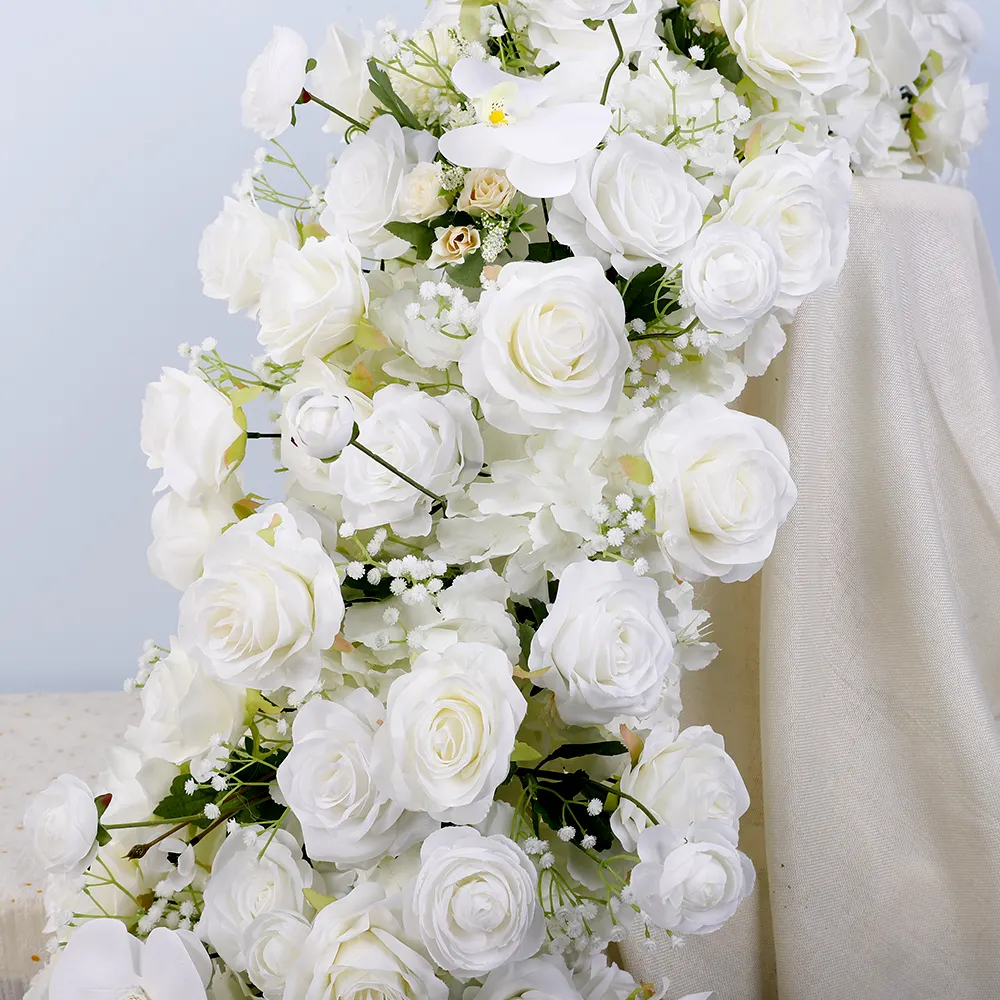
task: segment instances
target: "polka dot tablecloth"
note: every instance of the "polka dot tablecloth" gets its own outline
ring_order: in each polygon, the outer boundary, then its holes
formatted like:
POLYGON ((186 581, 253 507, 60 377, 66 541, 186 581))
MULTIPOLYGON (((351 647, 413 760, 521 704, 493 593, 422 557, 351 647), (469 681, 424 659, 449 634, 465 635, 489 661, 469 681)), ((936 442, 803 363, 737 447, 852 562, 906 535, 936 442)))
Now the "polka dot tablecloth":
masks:
POLYGON ((0 1000, 20 1000, 27 983, 45 957, 42 929, 44 921, 40 882, 30 871, 22 819, 32 797, 62 773, 72 773, 93 785, 105 765, 108 746, 119 740, 127 725, 135 721, 140 711, 137 697, 119 693, 92 694, 0 695, 0 1000))

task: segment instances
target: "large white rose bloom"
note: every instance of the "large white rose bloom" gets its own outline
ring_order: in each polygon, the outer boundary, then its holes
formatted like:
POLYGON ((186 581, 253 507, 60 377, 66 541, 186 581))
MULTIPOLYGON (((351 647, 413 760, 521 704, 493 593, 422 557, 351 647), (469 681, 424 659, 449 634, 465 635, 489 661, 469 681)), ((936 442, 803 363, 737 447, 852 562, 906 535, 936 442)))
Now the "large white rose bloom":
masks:
POLYGON ((555 692, 557 710, 564 721, 576 725, 607 724, 620 715, 644 717, 656 710, 673 657, 673 637, 658 607, 659 589, 654 579, 637 576, 632 566, 619 562, 583 561, 570 565, 560 578, 557 598, 533 639, 527 667, 531 672, 544 671, 534 682, 555 692))
POLYGON ((777 531, 795 503, 797 491, 789 472, 789 451, 780 432, 765 421, 730 409, 708 396, 695 396, 664 415, 646 438, 645 456, 651 465, 659 545, 680 577, 696 582, 714 576, 725 582, 738 582, 754 576, 772 551, 777 531))
POLYGON ((284 364, 310 357, 323 357, 353 341, 369 301, 368 283, 362 271, 360 252, 347 240, 334 234, 321 241, 311 237, 299 248, 287 243, 278 244, 271 270, 263 285, 259 310, 260 330, 258 339, 274 362, 284 364))
POLYGON ((536 895, 537 872, 525 853, 516 843, 502 835, 484 836, 471 827, 449 827, 431 834, 422 844, 420 870, 406 894, 405 925, 409 934, 420 939, 437 965, 461 979, 482 975, 511 962, 529 958, 539 950, 545 938, 545 917, 536 895))
POLYGON ((721 19, 740 66, 748 76, 770 94, 793 97, 799 94, 821 96, 846 83, 856 54, 856 43, 850 19, 841 0, 720 0, 721 19))
POLYGON ((48 989, 48 1000, 89 1000, 96 997, 145 998, 152 1000, 205 1000, 207 987, 212 977, 212 964, 202 944, 193 933, 156 927, 144 941, 129 935, 123 922, 116 919, 98 919, 84 922, 55 961, 48 989))
MULTIPOLYGON (((455 495, 476 478, 483 464, 484 448, 468 395, 456 390, 437 397, 407 386, 392 384, 379 389, 372 398, 373 414, 362 422, 356 441, 434 494, 444 497, 455 495)), ((350 447, 328 468, 332 491, 342 496, 344 517, 360 529, 387 524, 403 536, 424 536, 431 530, 431 498, 355 447, 350 447)))
POLYGON ((253 920, 245 930, 243 947, 246 957, 248 979, 264 993, 265 1000, 281 1000, 288 974, 300 956, 302 947, 311 929, 311 923, 298 912, 276 910, 262 913, 253 920))
POLYGON ((142 405, 141 444, 149 469, 163 469, 157 489, 173 488, 186 502, 195 503, 219 492, 233 468, 227 454, 244 430, 236 422, 233 405, 228 398, 198 375, 166 367, 159 381, 149 384, 142 405))
POLYGON ((793 310, 807 296, 833 284, 839 276, 846 258, 849 235, 849 197, 851 177, 848 165, 829 150, 811 156, 786 143, 772 154, 761 156, 744 165, 732 183, 724 219, 729 222, 760 229, 778 252, 780 291, 775 304, 782 309, 793 310))
POLYGON ((376 862, 386 855, 397 856, 438 826, 425 816, 406 812, 378 790, 370 773, 374 735, 384 720, 385 710, 377 698, 365 689, 356 689, 335 701, 313 700, 297 713, 292 729, 293 747, 277 771, 278 785, 283 798, 301 824, 306 849, 311 859, 359 867, 376 862))
POLYGON ((211 877, 206 884, 200 930, 232 971, 241 972, 247 969, 247 929, 255 918, 264 913, 275 911, 303 912, 306 905, 303 890, 312 886, 314 875, 312 867, 303 859, 301 847, 288 831, 278 829, 263 855, 260 850, 264 842, 246 844, 242 832, 229 835, 213 860, 211 877))
MULTIPOLYGON (((376 103, 369 87, 369 75, 365 59, 365 46, 335 24, 328 28, 324 42, 316 54, 316 65, 308 76, 307 90, 313 94, 356 120, 367 118, 373 113, 376 103)), ((343 134, 350 126, 349 121, 332 112, 323 127, 323 131, 343 134)))
POLYGON ((46 872, 56 874, 79 873, 85 869, 96 850, 98 815, 93 792, 82 780, 64 773, 33 799, 24 817, 24 822, 34 862, 46 872))
POLYGON ((500 272, 496 289, 486 292, 481 300, 478 332, 465 343, 460 365, 466 389, 480 401, 486 421, 507 433, 528 434, 541 429, 565 429, 592 440, 605 435, 619 403, 631 353, 624 328, 625 312, 620 293, 606 278, 599 262, 592 258, 574 258, 552 263, 511 263, 500 272))
POLYGON ((571 247, 577 256, 596 256, 606 268, 610 266, 627 278, 656 263, 672 266, 679 264, 703 225, 705 210, 712 198, 712 192, 685 171, 685 157, 675 148, 660 145, 631 132, 611 140, 603 150, 591 152, 579 161, 575 185, 568 196, 554 200, 548 228, 557 239, 571 247))
MULTIPOLYGON (((691 824, 714 821, 738 830, 739 819, 750 806, 749 794, 735 763, 725 751, 723 738, 708 726, 690 727, 677 734, 677 722, 658 725, 646 739, 638 761, 625 767, 621 780, 621 789, 646 807, 664 824, 676 830, 685 831, 691 824)), ((622 798, 612 818, 612 829, 626 850, 634 850, 641 834, 650 822, 645 813, 632 801, 622 798)))
POLYGON ((386 720, 375 736, 374 775, 381 789, 406 808, 424 811, 444 823, 478 823, 487 815, 497 787, 506 777, 516 734, 527 710, 526 701, 512 678, 512 666, 502 651, 493 646, 475 642, 453 644, 440 652, 428 651, 415 658, 411 672, 395 678, 389 690, 386 720))
POLYGON ((154 575, 183 591, 201 575, 204 554, 225 527, 237 519, 233 505, 245 495, 237 474, 232 474, 222 485, 217 494, 207 496, 198 504, 187 503, 180 494, 171 491, 162 496, 153 509, 151 520, 153 540, 147 551, 149 566, 154 575))
POLYGON ((288 128, 292 120, 292 108, 301 95, 306 77, 306 65, 308 58, 308 45, 296 31, 286 27, 275 27, 271 40, 249 68, 241 101, 244 126, 255 131, 264 139, 274 139, 288 128))
POLYGON ((323 651, 332 647, 343 618, 344 606, 336 568, 321 544, 319 527, 312 517, 281 504, 271 504, 229 529, 206 552, 203 576, 187 590, 181 600, 179 634, 181 643, 218 679, 271 692, 286 685, 304 693, 312 689, 320 675, 323 651))
POLYGON ((630 882, 637 902, 643 913, 656 927, 680 934, 702 934, 717 931, 733 916, 741 901, 749 895, 755 885, 755 872, 750 860, 735 848, 736 834, 723 824, 704 823, 687 830, 687 839, 664 826, 650 827, 642 833, 638 842, 639 863, 633 869, 630 882))
POLYGON ((245 689, 211 678, 199 663, 174 644, 169 654, 153 666, 140 692, 143 714, 139 723, 126 731, 126 740, 147 757, 165 760, 175 764, 185 763, 213 748, 218 735, 227 743, 242 735, 246 697, 245 689))
POLYGON ((286 981, 284 1000, 329 1000, 333 998, 385 997, 394 1000, 448 1000, 448 987, 437 976, 431 963, 405 940, 403 928, 385 900, 384 889, 369 881, 326 906, 315 916, 312 928, 286 981))
POLYGON ((223 211, 205 230, 199 246, 198 263, 206 296, 227 301, 230 314, 245 308, 251 317, 256 317, 263 280, 270 273, 276 247, 279 243, 298 244, 298 234, 290 214, 283 209, 276 217, 265 213, 251 200, 225 197, 223 211))
MULTIPOLYGON (((564 959, 558 955, 542 954, 535 957, 498 966, 485 977, 481 990, 476 996, 476 1000, 540 1000, 581 1000, 581 995, 575 986, 564 959)), ((634 980, 629 979, 634 987, 634 980)))

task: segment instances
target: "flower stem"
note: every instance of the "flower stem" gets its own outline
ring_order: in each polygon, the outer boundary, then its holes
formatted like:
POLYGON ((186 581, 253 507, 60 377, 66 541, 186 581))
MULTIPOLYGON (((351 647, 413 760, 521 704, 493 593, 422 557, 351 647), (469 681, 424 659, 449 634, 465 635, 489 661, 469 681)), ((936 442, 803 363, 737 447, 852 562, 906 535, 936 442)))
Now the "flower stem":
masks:
POLYGON ((246 435, 248 439, 254 440, 255 439, 279 439, 282 435, 279 433, 257 432, 248 431, 246 435))
POLYGON ((304 89, 298 103, 307 103, 311 102, 315 103, 341 118, 356 127, 366 132, 369 127, 365 124, 326 102, 315 95, 305 90, 304 89))
POLYGON ((355 440, 351 442, 351 446, 355 447, 368 457, 422 493, 436 502, 445 505, 445 499, 431 491, 393 466, 388 462, 355 440))
POLYGON ((608 25, 613 37, 618 51, 618 55, 607 76, 604 86, 600 104, 605 105, 607 99, 612 79, 616 71, 622 64, 624 60, 624 50, 616 27, 612 19, 608 19, 608 25))

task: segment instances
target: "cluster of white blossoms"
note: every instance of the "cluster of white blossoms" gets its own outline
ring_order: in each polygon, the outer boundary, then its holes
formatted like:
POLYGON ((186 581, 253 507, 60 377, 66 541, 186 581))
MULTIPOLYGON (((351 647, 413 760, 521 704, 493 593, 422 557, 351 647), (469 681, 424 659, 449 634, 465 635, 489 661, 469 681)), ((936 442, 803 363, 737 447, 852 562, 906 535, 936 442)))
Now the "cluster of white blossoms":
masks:
POLYGON ((205 292, 256 322, 260 354, 240 364, 223 358, 214 339, 181 348, 189 369, 167 368, 144 398, 141 444, 164 492, 153 513, 152 571, 183 591, 176 637, 146 649, 134 680, 144 714, 113 754, 99 790, 64 775, 37 799, 26 819, 45 886, 53 959, 31 989, 31 1000, 101 997, 161 1000, 516 1000, 651 1000, 667 995, 668 981, 640 986, 604 956, 629 934, 656 947, 721 928, 754 887, 754 869, 736 845, 749 794, 718 733, 679 722, 683 676, 715 658, 696 585, 745 581, 761 569, 797 497, 786 444, 774 426, 729 406, 778 354, 799 303, 836 280, 846 256, 851 174, 957 181, 984 126, 984 89, 970 84, 966 64, 978 26, 960 0, 436 0, 413 34, 385 21, 359 41, 333 26, 315 53, 295 31, 280 27, 248 72, 243 121, 267 142, 205 233, 199 254, 205 292), (240 470, 249 441, 271 437, 286 481, 279 497, 250 491, 240 470), (306 123, 324 128, 335 153, 327 177, 309 179, 283 143, 306 123))

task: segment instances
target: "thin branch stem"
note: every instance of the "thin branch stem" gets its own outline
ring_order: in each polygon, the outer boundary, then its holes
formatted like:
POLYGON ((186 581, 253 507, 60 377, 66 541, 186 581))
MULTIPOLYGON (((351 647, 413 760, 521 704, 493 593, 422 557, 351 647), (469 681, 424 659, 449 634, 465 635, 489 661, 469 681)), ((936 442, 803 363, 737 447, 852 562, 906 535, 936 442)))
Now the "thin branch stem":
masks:
POLYGON ((368 131, 368 126, 337 108, 329 104, 315 95, 309 92, 304 90, 299 102, 304 103, 312 102, 317 104, 322 107, 363 131, 368 131))
POLYGON ((352 441, 351 445, 359 450, 368 457, 389 471, 395 474, 405 482, 436 502, 445 506, 446 502, 444 498, 434 493, 401 471, 357 441, 352 441))
POLYGON ((608 19, 608 24, 617 48, 618 53, 617 57, 608 74, 605 82, 600 102, 602 105, 606 104, 607 99, 612 79, 615 73, 624 61, 624 52, 621 40, 616 27, 612 19, 608 19))

